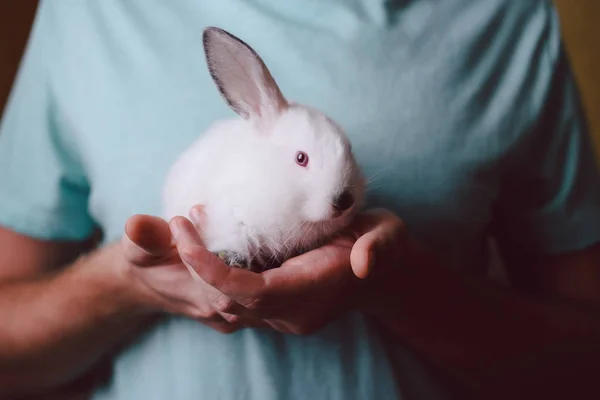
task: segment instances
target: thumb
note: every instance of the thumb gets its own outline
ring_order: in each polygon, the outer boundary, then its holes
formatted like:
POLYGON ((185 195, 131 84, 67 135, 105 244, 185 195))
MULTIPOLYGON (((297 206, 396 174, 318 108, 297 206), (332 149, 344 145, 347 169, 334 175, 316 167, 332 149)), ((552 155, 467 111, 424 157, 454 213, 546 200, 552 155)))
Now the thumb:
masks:
POLYGON ((352 248, 350 256, 351 266, 354 273, 359 279, 364 279, 370 275, 375 265, 376 257, 381 257, 390 250, 401 245, 401 235, 404 231, 404 225, 401 219, 394 214, 386 210, 374 210, 364 217, 360 224, 359 229, 355 232, 358 238, 352 248))
POLYGON ((148 266, 152 265, 158 260, 168 255, 172 252, 172 237, 168 223, 164 220, 154 216, 137 214, 131 217, 127 221, 125 227, 125 234, 121 241, 126 258, 133 263, 140 266, 148 266))
POLYGON ((380 229, 366 233, 355 242, 352 248, 350 256, 350 261, 353 272, 358 278, 363 279, 370 275, 375 263, 376 255, 378 248, 382 247, 381 243, 385 240, 380 229))

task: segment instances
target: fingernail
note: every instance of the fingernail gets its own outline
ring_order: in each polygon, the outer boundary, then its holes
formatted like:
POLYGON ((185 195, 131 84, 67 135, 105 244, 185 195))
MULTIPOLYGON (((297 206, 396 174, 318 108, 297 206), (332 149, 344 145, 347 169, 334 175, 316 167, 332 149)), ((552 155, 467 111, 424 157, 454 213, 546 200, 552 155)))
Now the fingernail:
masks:
POLYGON ((170 225, 171 231, 172 234, 174 239, 177 240, 181 235, 182 228, 181 227, 179 223, 175 220, 176 221, 171 221, 170 225))
POLYGON ((198 208, 200 207, 193 207, 190 212, 190 216, 194 224, 198 225, 202 224, 202 220, 203 216, 201 210, 198 208))

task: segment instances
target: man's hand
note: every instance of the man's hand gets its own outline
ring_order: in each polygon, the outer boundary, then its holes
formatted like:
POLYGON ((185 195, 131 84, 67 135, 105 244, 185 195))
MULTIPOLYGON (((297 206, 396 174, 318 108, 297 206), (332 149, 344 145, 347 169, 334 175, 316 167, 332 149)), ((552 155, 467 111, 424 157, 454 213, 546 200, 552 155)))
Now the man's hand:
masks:
POLYGON ((179 248, 182 258, 189 268, 197 272, 204 282, 223 295, 212 300, 212 307, 231 323, 236 324, 251 321, 257 324, 262 322, 281 332, 296 334, 308 334, 320 328, 355 304, 359 299, 364 282, 360 280, 370 275, 375 259, 383 260, 400 253, 405 236, 402 221, 393 214, 383 209, 360 215, 345 233, 323 246, 287 261, 278 268, 259 273, 237 268, 230 268, 198 242, 180 243, 179 248))
POLYGON ((196 276, 193 271, 188 270, 181 260, 178 251, 178 247, 202 246, 198 231, 187 218, 180 217, 174 218, 169 224, 161 218, 144 215, 135 215, 127 221, 125 232, 121 245, 125 260, 125 269, 129 272, 142 298, 141 303, 150 310, 159 310, 192 318, 200 321, 222 333, 230 333, 246 326, 263 326, 258 322, 250 321, 243 318, 228 321, 212 304, 218 304, 223 295, 217 290, 199 279, 192 279, 196 276))

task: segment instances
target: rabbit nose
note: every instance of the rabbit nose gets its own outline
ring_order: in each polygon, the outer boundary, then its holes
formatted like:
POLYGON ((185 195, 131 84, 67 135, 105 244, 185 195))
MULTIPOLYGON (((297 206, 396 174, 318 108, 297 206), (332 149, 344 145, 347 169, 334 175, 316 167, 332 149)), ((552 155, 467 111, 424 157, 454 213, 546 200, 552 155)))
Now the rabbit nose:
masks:
POLYGON ((342 212, 350 208, 354 203, 354 198, 352 194, 347 190, 333 198, 333 208, 338 212, 342 212))

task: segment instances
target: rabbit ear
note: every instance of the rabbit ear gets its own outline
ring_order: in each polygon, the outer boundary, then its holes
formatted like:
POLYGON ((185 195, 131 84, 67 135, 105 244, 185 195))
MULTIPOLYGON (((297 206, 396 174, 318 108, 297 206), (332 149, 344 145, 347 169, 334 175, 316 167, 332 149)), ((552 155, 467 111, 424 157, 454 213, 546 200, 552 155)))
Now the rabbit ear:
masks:
POLYGON ((287 102, 263 61, 253 49, 243 41, 222 29, 214 27, 207 27, 203 33, 203 43, 209 71, 219 90, 231 108, 244 119, 271 119, 275 117, 288 107, 287 102))

